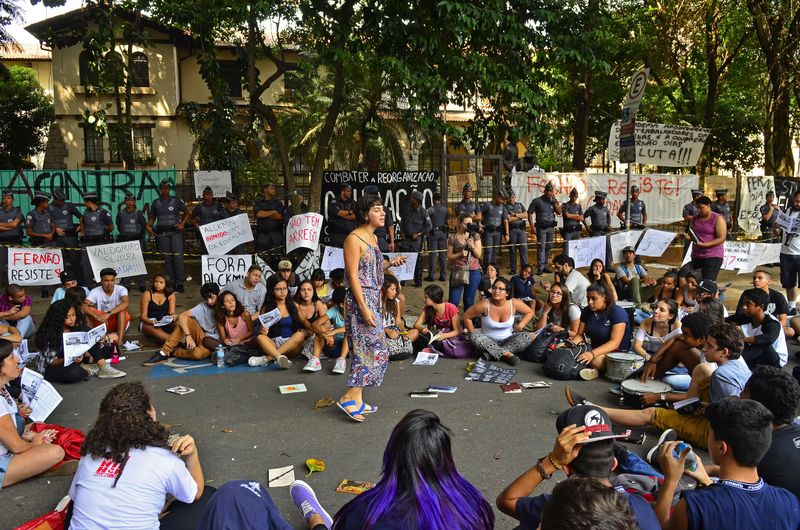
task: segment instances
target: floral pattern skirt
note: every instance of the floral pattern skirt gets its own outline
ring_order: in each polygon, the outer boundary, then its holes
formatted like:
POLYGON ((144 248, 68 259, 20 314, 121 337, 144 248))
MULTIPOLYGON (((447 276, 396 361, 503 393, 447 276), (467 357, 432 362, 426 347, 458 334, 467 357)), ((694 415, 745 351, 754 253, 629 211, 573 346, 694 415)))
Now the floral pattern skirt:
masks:
POLYGON ((382 382, 388 363, 389 355, 386 343, 386 336, 382 324, 382 318, 380 310, 380 290, 362 287, 362 292, 367 306, 373 313, 378 325, 373 327, 366 324, 351 292, 347 293, 345 301, 345 317, 346 339, 348 340, 351 358, 350 373, 346 385, 352 387, 379 386, 382 382))

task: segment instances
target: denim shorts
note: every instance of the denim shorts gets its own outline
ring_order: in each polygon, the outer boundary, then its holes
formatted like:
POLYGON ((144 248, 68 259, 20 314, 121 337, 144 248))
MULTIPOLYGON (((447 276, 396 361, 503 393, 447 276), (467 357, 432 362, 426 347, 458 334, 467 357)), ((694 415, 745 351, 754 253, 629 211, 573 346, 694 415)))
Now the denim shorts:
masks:
POLYGON ((0 490, 2 490, 2 487, 6 473, 8 469, 13 456, 15 456, 11 453, 8 453, 0 457, 0 490))

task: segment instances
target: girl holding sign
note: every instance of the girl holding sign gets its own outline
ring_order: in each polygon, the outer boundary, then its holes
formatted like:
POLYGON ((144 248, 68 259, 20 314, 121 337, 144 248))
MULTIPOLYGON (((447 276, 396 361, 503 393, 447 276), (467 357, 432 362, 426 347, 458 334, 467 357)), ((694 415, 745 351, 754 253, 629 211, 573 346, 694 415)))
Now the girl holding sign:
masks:
POLYGON ((347 381, 348 389, 336 404, 352 421, 363 422, 366 414, 377 412, 377 407, 365 403, 362 396, 363 386, 380 386, 388 364, 388 353, 381 309, 381 288, 383 284, 385 270, 392 266, 402 265, 406 260, 405 256, 399 256, 390 261, 383 260, 374 230, 385 223, 385 213, 381 198, 373 195, 362 195, 356 205, 355 216, 360 225, 345 238, 343 249, 346 275, 346 283, 349 287, 345 301, 346 335, 352 356, 350 375, 347 381))

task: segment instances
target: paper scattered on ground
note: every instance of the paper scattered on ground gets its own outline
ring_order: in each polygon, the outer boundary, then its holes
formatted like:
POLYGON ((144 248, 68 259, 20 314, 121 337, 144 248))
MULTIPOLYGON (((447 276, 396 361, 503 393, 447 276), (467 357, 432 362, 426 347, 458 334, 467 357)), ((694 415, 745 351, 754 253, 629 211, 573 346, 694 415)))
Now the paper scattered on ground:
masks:
POLYGON ((295 479, 294 467, 292 465, 284 467, 269 469, 268 474, 268 487, 288 487, 295 479))
POLYGON ((295 384, 291 385, 285 385, 279 386, 279 390, 281 394, 286 394, 302 392, 306 392, 307 390, 305 384, 295 384))
POLYGON ((357 481, 345 479, 337 486, 336 491, 344 493, 359 494, 372 488, 376 485, 373 483, 361 481, 357 481))
POLYGON ((540 388, 547 388, 551 387, 552 383, 547 381, 537 381, 533 382, 527 382, 521 383, 521 386, 527 389, 540 388))
POLYGON ((478 359, 470 371, 465 380, 492 383, 506 384, 510 382, 517 373, 517 369, 508 369, 497 366, 482 359, 478 359))
POLYGON ((177 387, 173 387, 166 389, 167 391, 175 394, 182 395, 188 394, 194 392, 195 390, 196 389, 184 386, 175 386, 177 387))
POLYGON ((435 365, 438 360, 438 354, 431 352, 420 351, 417 356, 413 364, 418 365, 430 366, 435 365))

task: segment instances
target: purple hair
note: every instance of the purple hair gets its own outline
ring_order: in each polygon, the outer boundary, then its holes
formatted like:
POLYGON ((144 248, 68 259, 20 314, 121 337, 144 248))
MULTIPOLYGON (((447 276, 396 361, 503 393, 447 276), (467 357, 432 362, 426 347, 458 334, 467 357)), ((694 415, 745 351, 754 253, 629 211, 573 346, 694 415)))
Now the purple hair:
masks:
POLYGON ((457 528, 461 530, 483 530, 494 527, 494 513, 482 494, 457 471, 451 452, 451 433, 433 412, 418 409, 408 413, 393 429, 384 454, 382 475, 375 487, 361 494, 341 508, 334 518, 333 530, 360 523, 364 530, 371 530, 382 518, 401 515, 408 518, 410 527, 420 530, 441 530, 457 528), (363 514, 363 521, 358 521, 359 514, 363 514))

